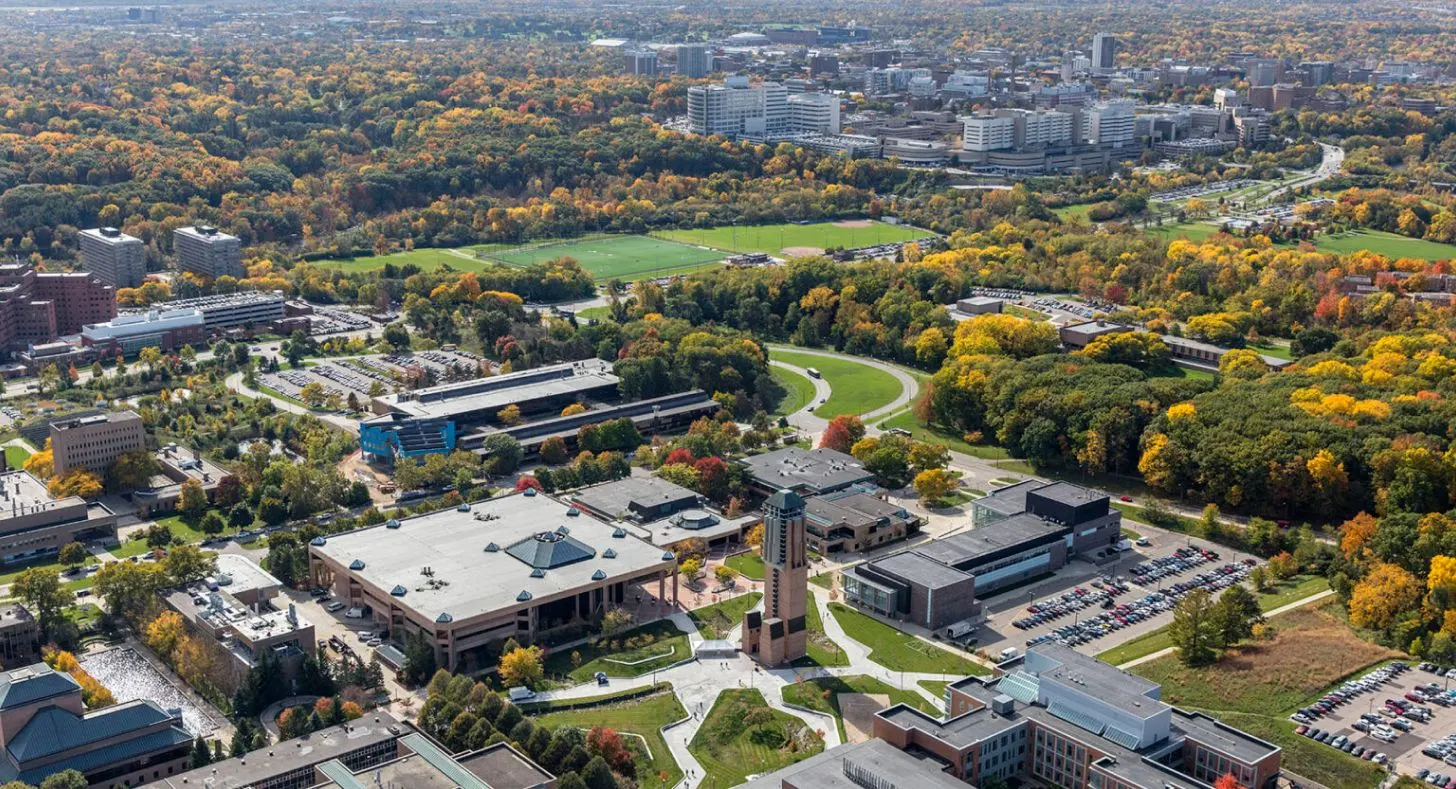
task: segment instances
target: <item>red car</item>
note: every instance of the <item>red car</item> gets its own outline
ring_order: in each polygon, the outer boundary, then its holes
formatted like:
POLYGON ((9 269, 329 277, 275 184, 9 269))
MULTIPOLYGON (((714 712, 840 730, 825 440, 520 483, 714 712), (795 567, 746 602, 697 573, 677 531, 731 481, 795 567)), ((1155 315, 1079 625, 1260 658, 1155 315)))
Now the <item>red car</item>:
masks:
POLYGON ((1122 502, 1130 503, 1134 501, 1132 497, 1125 495, 1119 497, 1122 502))

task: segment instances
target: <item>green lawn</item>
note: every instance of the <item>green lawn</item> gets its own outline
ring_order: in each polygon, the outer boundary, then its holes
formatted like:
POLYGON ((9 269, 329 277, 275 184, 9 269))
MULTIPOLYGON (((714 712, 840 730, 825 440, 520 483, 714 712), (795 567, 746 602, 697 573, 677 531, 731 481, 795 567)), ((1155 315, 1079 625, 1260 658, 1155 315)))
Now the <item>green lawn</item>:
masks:
POLYGON ((704 769, 705 777, 700 786, 704 789, 728 789, 746 782, 748 775, 770 773, 821 752, 824 747, 823 739, 798 718, 769 707, 760 690, 735 688, 722 691, 688 747, 704 769))
POLYGON ((953 682, 949 681, 926 680, 920 680, 918 684, 933 694, 938 698, 943 698, 947 687, 953 682))
POLYGON ((990 460, 1003 460, 1011 457, 1008 451, 999 446, 984 444, 970 444, 961 437, 933 426, 923 426, 911 411, 904 411, 879 424, 880 429, 901 429, 909 431, 914 439, 919 441, 942 444, 952 451, 990 460))
POLYGON ((623 735, 623 740, 629 742, 637 739, 624 735, 635 734, 646 740, 646 754, 638 752, 636 785, 645 789, 662 789, 675 786, 684 774, 673 758, 661 732, 661 726, 684 718, 687 714, 675 694, 668 692, 603 706, 543 714, 535 717, 536 723, 553 729, 560 726, 569 726, 588 730, 594 726, 608 727, 623 735))
POLYGON ((1248 347, 1253 350, 1261 354, 1285 360, 1291 360, 1293 359, 1290 347, 1287 343, 1264 342, 1259 344, 1253 344, 1248 347))
POLYGON ((1192 380, 1205 380, 1212 381, 1216 379, 1216 375, 1212 372, 1206 370, 1184 367, 1176 365, 1171 365, 1158 370, 1149 372, 1149 377, 1160 378, 1182 378, 1192 380))
POLYGON ((1076 218, 1087 216, 1091 209, 1097 203, 1084 203, 1059 207, 1051 210, 1059 217, 1064 220, 1070 221, 1076 218))
POLYGON ((120 543, 117 548, 108 550, 114 556, 122 559, 141 555, 150 552, 152 549, 144 539, 129 539, 120 543))
POLYGON ((785 395, 773 410, 770 416, 785 416, 793 413, 812 403, 816 392, 814 383, 804 375, 779 367, 770 367, 770 375, 785 390, 785 395))
POLYGON ((612 314, 611 307, 605 305, 578 310, 575 314, 578 319, 587 320, 595 320, 602 321, 612 319, 612 314))
POLYGON ((1260 608, 1266 612, 1329 590, 1328 580, 1321 576, 1297 576, 1278 583, 1273 590, 1259 595, 1260 608))
POLYGON ((522 267, 563 257, 572 257, 599 280, 617 279, 628 280, 691 272, 720 262, 726 256, 720 251, 650 236, 636 235, 612 235, 534 243, 510 249, 490 251, 486 255, 489 259, 518 267, 522 267))
POLYGON ((785 702, 831 715, 835 718, 841 742, 848 742, 837 696, 848 693, 881 694, 889 696, 887 707, 903 703, 933 715, 938 715, 940 710, 919 694, 910 690, 900 690, 878 679, 863 675, 841 677, 826 677, 793 683, 782 687, 782 697, 785 702))
POLYGON ((210 536, 204 532, 186 523, 180 515, 172 515, 162 518, 155 519, 157 523, 165 525, 174 536, 186 543, 197 543, 210 536))
POLYGON ((1320 235, 1315 238, 1314 245, 1318 251, 1344 254, 1366 249, 1390 258, 1414 258, 1434 261, 1456 258, 1456 246, 1379 231, 1362 230, 1336 235, 1320 235))
POLYGON ((1098 659, 1115 666, 1155 653, 1172 646, 1171 637, 1165 627, 1137 637, 1096 655, 1098 659))
POLYGON ((736 570, 745 577, 757 580, 763 580, 765 576, 765 569, 763 561, 755 549, 731 556, 724 562, 727 566, 736 570))
POLYGON ((489 244, 455 249, 431 248, 418 249, 377 256, 367 256, 344 260, 329 260, 317 261, 315 265, 339 268, 347 272, 367 272, 382 269, 386 263, 402 266, 412 264, 426 271, 431 271, 446 265, 458 271, 480 271, 494 264, 476 256, 476 250, 500 249, 504 245, 489 244))
POLYGON ((771 358, 804 368, 815 367, 831 387, 832 393, 827 402, 814 410, 814 414, 827 419, 843 414, 859 415, 878 409, 895 400, 902 391, 901 383, 889 373, 846 357, 828 357, 771 348, 771 358))
POLYGON ((833 589, 833 576, 835 571, 820 573, 810 577, 808 582, 829 590, 833 589))
POLYGON ((745 613, 752 608, 763 596, 759 591, 739 595, 705 607, 689 611, 688 614, 698 628, 704 639, 711 640, 725 638, 729 630, 741 623, 745 613))
POLYGON ((599 670, 613 677, 637 677, 691 657, 688 637, 669 621, 663 620, 568 649, 552 650, 545 662, 545 671, 548 677, 568 677, 577 683, 589 681, 599 670), (572 658, 573 652, 580 655, 580 665, 576 667, 572 658), (629 666, 615 660, 634 663, 629 666))
POLYGON ((870 648, 870 658, 886 668, 897 671, 965 675, 969 674, 984 675, 991 673, 988 668, 934 645, 925 642, 880 622, 841 603, 829 603, 830 611, 848 636, 870 648))
POLYGON ((4 446, 4 452, 7 468, 13 470, 22 468, 26 460, 33 454, 23 447, 12 444, 8 444, 4 446))
POLYGON ((812 594, 806 610, 805 625, 808 635, 806 649, 807 662, 823 667, 846 666, 850 663, 846 652, 825 633, 820 612, 812 594))
POLYGON ((653 235, 678 242, 734 252, 760 252, 781 256, 787 248, 814 248, 820 250, 838 247, 852 248, 899 241, 907 241, 934 235, 929 231, 903 225, 895 225, 874 221, 867 227, 858 227, 862 222, 824 222, 805 224, 790 223, 771 225, 739 226, 723 226, 714 228, 661 231, 653 235))

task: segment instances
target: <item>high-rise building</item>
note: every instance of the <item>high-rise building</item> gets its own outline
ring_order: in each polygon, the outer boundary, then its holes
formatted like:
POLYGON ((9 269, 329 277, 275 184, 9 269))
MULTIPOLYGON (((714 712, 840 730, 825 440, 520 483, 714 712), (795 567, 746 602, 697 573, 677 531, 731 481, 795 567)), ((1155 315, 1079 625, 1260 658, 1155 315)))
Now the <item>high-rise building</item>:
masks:
POLYGON ((840 102, 837 96, 823 93, 803 93, 789 96, 787 100, 790 128, 794 131, 834 134, 838 134, 841 130, 840 117, 840 102))
POLYGON ((1107 74, 1115 70, 1116 66, 1116 56, 1119 43, 1117 38, 1110 33, 1098 33, 1094 36, 1091 57, 1091 63, 1094 73, 1107 74))
POLYGON ((762 550, 765 567, 764 610, 745 613, 741 650, 767 666, 782 665, 806 655, 807 634, 805 620, 807 605, 807 577, 805 501, 792 490, 779 490, 764 502, 764 539, 762 550))
POLYGON ((1333 63, 1329 61, 1305 61, 1300 64, 1300 68, 1306 73, 1306 85, 1315 86, 1327 84, 1332 81, 1333 73, 1333 63))
POLYGON ((1074 82, 1079 74, 1087 70, 1090 66, 1090 62, 1079 50, 1068 50, 1063 53, 1060 69, 1060 77, 1062 82, 1067 83, 1074 82))
POLYGON ((712 69, 712 56, 707 44, 682 44, 676 48, 677 60, 676 73, 681 76, 692 78, 704 78, 712 69))
POLYGON ((969 116, 963 119, 963 149, 973 151, 984 151, 1014 149, 1039 146, 1064 145, 1073 142, 1075 125, 1072 113, 1052 110, 1000 109, 992 113, 969 116))
POLYGON ((82 468, 99 477, 105 477, 116 458, 125 453, 146 448, 146 430, 140 416, 133 411, 117 412, 51 423, 50 429, 54 474, 61 475, 74 468, 82 468))
POLYGON ((133 287, 140 285, 145 275, 145 255, 142 241, 113 227, 83 230, 78 234, 81 267, 114 288, 133 287))
POLYGON ((657 59, 657 52, 649 50, 631 51, 624 53, 623 58, 624 73, 631 75, 646 76, 651 76, 656 74, 658 70, 657 59))
POLYGON ((726 78, 723 84, 690 87, 688 93, 689 128, 694 133, 706 135, 717 134, 737 138, 760 139, 789 130, 788 92, 781 83, 765 82, 752 87, 746 76, 736 75, 726 78))
POLYGON ((840 68, 839 59, 836 54, 827 52, 814 52, 809 55, 808 62, 809 71, 811 75, 827 75, 834 76, 839 74, 840 68))
POLYGON ((215 227, 202 225, 178 228, 174 232, 174 246, 180 271, 193 273, 213 279, 226 275, 241 279, 245 274, 241 261, 241 243, 238 237, 221 232, 215 227))
POLYGON ((1274 85, 1278 81, 1280 68, 1278 60, 1266 59, 1257 59, 1249 63, 1247 71, 1248 79, 1251 87, 1265 87, 1274 85))
POLYGON ((1130 101, 1099 102, 1083 110, 1083 138, 1106 148, 1119 148, 1131 145, 1136 139, 1136 123, 1133 110, 1134 106, 1130 101))
POLYGON ((964 118, 963 137, 963 149, 971 151, 986 151, 1010 149, 1014 146, 1014 132, 1015 124, 1011 118, 987 114, 979 114, 964 118))

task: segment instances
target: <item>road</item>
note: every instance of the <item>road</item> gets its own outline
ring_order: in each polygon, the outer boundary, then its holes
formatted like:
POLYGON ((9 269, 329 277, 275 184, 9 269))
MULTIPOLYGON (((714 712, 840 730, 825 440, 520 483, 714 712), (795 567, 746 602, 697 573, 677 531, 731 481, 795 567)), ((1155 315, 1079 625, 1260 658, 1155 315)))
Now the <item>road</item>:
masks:
MULTIPOLYGON (((770 353, 776 350, 821 357, 843 359, 879 369, 893 376, 901 384, 901 392, 889 403, 865 413, 857 415, 866 423, 881 419, 910 406, 919 390, 919 382, 901 367, 875 359, 822 350, 792 346, 769 344, 770 353)), ((815 381, 816 397, 812 405, 789 416, 789 421, 797 427, 815 433, 821 432, 828 423, 826 419, 813 414, 812 410, 832 393, 830 384, 822 379, 810 379, 815 381)), ((771 361, 774 365, 807 375, 807 371, 784 363, 771 361)))
POLYGON ((1259 202, 1267 204, 1275 202, 1291 190, 1308 186, 1325 181, 1337 174, 1342 167, 1345 156, 1344 149, 1335 145, 1324 143, 1317 143, 1321 146, 1323 153, 1322 161, 1319 166, 1308 174, 1286 184, 1264 196, 1259 202))

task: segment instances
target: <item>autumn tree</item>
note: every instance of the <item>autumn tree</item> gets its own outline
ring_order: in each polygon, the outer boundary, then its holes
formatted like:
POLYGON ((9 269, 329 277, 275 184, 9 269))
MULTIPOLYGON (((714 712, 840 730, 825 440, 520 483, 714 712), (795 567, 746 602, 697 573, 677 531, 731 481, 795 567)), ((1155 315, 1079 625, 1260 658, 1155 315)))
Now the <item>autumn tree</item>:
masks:
POLYGON ((69 567, 76 567, 86 562, 90 555, 85 546, 77 542, 71 542, 62 546, 59 551, 58 558, 61 563, 69 567))
POLYGON ((10 595, 23 601, 36 618, 40 628, 42 641, 48 640, 64 608, 74 601, 74 593, 60 583, 58 575, 53 568, 43 566, 30 568, 20 573, 10 585, 10 595))
POLYGON ((54 474, 53 454, 51 440, 47 437, 43 449, 27 458, 23 464, 23 469, 42 481, 50 479, 54 474))
POLYGON ((1379 630, 1386 630, 1403 614, 1415 610, 1421 598, 1421 584, 1413 574, 1400 566, 1384 562, 1378 562, 1354 588, 1349 603, 1350 621, 1358 627, 1379 630))
POLYGON ((917 474, 913 481, 913 485, 917 493, 924 502, 935 502, 940 500, 956 487, 958 481, 943 469, 928 469, 917 474))
POLYGON ((839 415, 830 420, 821 437, 819 446, 848 454, 853 446, 865 436, 865 426, 858 416, 850 415, 839 415))
POLYGON ((519 647, 501 656, 498 670, 503 683, 508 687, 519 686, 531 687, 542 679, 544 673, 542 652, 539 646, 533 645, 529 647, 519 647))
POLYGON ((53 477, 47 484, 48 493, 54 498, 63 498, 73 496, 90 499, 99 496, 103 491, 102 481, 82 468, 76 467, 57 477, 53 477))

